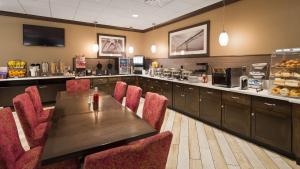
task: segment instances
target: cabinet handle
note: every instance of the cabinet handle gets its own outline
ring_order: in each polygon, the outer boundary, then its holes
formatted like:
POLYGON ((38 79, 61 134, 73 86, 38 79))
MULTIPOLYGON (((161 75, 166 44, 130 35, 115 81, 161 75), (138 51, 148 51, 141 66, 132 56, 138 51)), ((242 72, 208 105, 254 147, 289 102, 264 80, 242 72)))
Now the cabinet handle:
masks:
POLYGON ((256 115, 254 113, 250 113, 252 114, 250 115, 254 117, 256 115))
POLYGON ((239 99, 239 97, 232 96, 231 98, 234 99, 239 99))
POLYGON ((224 105, 221 105, 221 109, 224 109, 224 105))
POLYGON ((165 85, 169 85, 169 83, 165 83, 165 85))
POLYGON ((189 88, 189 90, 193 90, 193 88, 189 88))
POLYGON ((200 97, 199 102, 202 102, 202 99, 200 97))
POLYGON ((207 91, 207 94, 213 94, 213 92, 207 91))
POLYGON ((177 85, 175 86, 179 88, 181 86, 177 85))
POLYGON ((182 94, 181 93, 181 97, 184 97, 186 95, 182 94))
POLYGON ((153 89, 155 87, 152 86, 149 88, 153 89))
POLYGON ((265 102, 264 104, 267 106, 271 107, 275 107, 277 105, 275 104, 265 102))
POLYGON ((49 87, 46 85, 42 85, 44 86, 39 86, 40 89, 43 89, 49 87))

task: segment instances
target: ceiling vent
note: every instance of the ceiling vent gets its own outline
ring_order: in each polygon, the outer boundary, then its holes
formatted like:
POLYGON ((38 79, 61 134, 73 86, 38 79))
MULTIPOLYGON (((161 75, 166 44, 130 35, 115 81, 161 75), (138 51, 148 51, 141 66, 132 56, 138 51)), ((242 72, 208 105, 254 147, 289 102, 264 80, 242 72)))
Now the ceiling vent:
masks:
POLYGON ((145 4, 156 7, 163 7, 172 1, 174 0, 144 0, 145 4))

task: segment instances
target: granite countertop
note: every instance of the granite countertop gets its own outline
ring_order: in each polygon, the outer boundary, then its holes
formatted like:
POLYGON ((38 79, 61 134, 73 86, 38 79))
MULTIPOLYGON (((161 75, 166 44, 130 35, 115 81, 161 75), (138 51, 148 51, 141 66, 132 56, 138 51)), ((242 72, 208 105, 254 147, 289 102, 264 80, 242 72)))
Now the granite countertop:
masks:
POLYGON ((75 78, 75 76, 42 76, 38 77, 32 77, 16 78, 0 79, 0 82, 14 81, 18 81, 31 80, 36 80, 51 79, 62 79, 71 78, 75 78))
POLYGON ((300 104, 300 99, 298 98, 292 98, 280 96, 277 96, 269 94, 268 90, 265 90, 258 92, 255 89, 241 90, 237 87, 233 88, 228 88, 217 86, 215 86, 210 83, 191 83, 187 81, 172 80, 164 78, 157 77, 153 77, 146 75, 141 75, 129 74, 127 75, 114 75, 94 76, 95 75, 89 76, 84 76, 80 77, 72 76, 58 76, 38 77, 32 77, 18 78, 4 79, 0 79, 0 82, 14 81, 29 80, 34 80, 53 79, 62 79, 66 78, 81 79, 91 79, 95 78, 112 77, 118 77, 133 76, 137 76, 155 79, 168 81, 178 83, 196 86, 208 88, 225 91, 233 92, 243 94, 268 98, 286 101, 293 103, 300 104))
POLYGON ((233 92, 243 94, 268 98, 280 100, 287 101, 291 103, 293 103, 300 104, 300 99, 298 98, 292 98, 280 96, 277 96, 270 94, 268 90, 264 90, 259 92, 258 93, 255 89, 241 90, 237 87, 233 88, 227 88, 213 85, 210 83, 191 83, 187 81, 171 80, 164 78, 157 77, 153 77, 146 75, 140 75, 138 76, 145 77, 155 79, 162 80, 179 83, 202 87, 214 89, 225 91, 233 92))

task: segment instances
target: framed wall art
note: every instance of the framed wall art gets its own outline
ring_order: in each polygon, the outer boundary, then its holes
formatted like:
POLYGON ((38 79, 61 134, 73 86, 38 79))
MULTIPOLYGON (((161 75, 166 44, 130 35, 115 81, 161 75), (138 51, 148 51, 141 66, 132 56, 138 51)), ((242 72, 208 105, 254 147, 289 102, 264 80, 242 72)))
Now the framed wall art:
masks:
POLYGON ((210 21, 206 21, 198 24, 171 31, 169 33, 169 37, 168 35, 169 41, 169 49, 168 47, 169 58, 188 57, 190 57, 209 56, 209 48, 210 26, 210 21))
POLYGON ((97 34, 97 39, 99 47, 98 56, 99 57, 120 57, 124 55, 126 51, 126 36, 115 35, 103 34, 97 34))

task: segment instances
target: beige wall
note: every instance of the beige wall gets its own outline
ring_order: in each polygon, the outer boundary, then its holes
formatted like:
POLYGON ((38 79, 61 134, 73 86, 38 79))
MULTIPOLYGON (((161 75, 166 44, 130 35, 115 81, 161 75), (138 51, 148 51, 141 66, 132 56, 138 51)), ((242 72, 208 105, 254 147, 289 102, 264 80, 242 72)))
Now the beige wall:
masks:
MULTIPOLYGON (((149 58, 168 58, 168 32, 172 30, 202 22, 207 20, 211 20, 210 55, 212 56, 269 54, 277 48, 285 48, 300 47, 300 24, 299 20, 300 14, 300 0, 242 0, 231 5, 227 6, 225 27, 229 34, 230 40, 229 46, 225 47, 220 47, 218 43, 218 38, 219 34, 222 30, 222 9, 217 9, 185 20, 145 33, 139 33, 106 29, 97 28, 98 33, 118 34, 127 36, 127 46, 134 46, 135 50, 135 54, 142 54, 149 58), (158 47, 158 51, 155 55, 150 52, 150 46, 155 43, 158 47)), ((5 66, 8 59, 22 59, 29 62, 54 61, 61 58, 65 63, 70 65, 75 54, 84 54, 88 57, 96 57, 96 53, 92 53, 91 45, 96 42, 96 35, 93 27, 82 26, 70 24, 66 24, 19 18, 12 17, 0 16, 0 66, 5 66), (28 24, 41 25, 65 28, 66 42, 64 48, 46 47, 27 47, 22 45, 22 24, 28 24)))
MULTIPOLYGON (((0 16, 0 66, 5 66, 9 59, 21 59, 25 60, 29 63, 45 61, 55 61, 61 59, 68 65, 72 65, 72 58, 77 54, 84 54, 88 57, 95 58, 97 55, 97 53, 93 52, 91 48, 92 44, 96 43, 97 39, 95 31, 93 27, 59 23, 42 21, 37 20, 25 19, 12 17, 0 16), (48 26, 65 28, 65 48, 51 47, 43 47, 23 46, 22 33, 22 24, 28 24, 48 26)), ((97 33, 101 33, 123 35, 127 36, 127 47, 131 46, 135 47, 135 54, 141 54, 143 48, 141 45, 143 33, 139 33, 106 29, 97 28, 97 33)))
POLYGON ((221 8, 184 20, 158 29, 145 34, 144 39, 145 46, 144 53, 146 56, 154 58, 164 58, 168 57, 168 32, 180 28, 202 22, 207 20, 211 20, 210 56, 243 55, 270 54, 274 49, 281 48, 287 48, 300 47, 300 24, 299 20, 300 14, 300 0, 242 0, 226 7, 226 15, 225 28, 229 34, 230 38, 229 46, 225 47, 220 47, 218 40, 219 34, 222 30, 222 10, 221 8), (155 54, 150 53, 150 47, 152 44, 156 44, 158 48, 158 52, 155 54))

